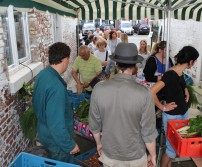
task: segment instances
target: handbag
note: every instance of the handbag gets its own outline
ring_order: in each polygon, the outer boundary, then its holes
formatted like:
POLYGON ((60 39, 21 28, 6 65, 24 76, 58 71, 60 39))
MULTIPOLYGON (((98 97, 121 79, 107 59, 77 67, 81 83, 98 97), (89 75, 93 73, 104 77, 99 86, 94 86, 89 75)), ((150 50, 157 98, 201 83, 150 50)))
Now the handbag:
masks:
MULTIPOLYGON (((106 62, 108 58, 108 51, 106 51, 106 55, 105 60, 106 62)), ((105 71, 106 67, 105 65, 103 68, 102 66, 102 71, 105 71)))
POLYGON ((110 75, 103 71, 101 72, 97 75, 97 76, 93 78, 89 84, 89 86, 93 87, 92 88, 99 82, 104 80, 108 80, 110 76, 110 75))

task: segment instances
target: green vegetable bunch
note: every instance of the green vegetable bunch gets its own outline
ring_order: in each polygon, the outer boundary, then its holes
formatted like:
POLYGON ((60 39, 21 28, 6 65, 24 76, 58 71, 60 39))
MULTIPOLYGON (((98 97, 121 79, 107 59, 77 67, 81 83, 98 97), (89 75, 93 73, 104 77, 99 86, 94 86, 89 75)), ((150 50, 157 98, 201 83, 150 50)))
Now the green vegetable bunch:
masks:
POLYGON ((34 91, 34 83, 28 83, 24 82, 23 87, 20 89, 19 94, 19 98, 23 100, 30 105, 31 105, 32 95, 34 91))
POLYGON ((88 116, 90 104, 88 100, 86 99, 84 99, 84 100, 80 102, 79 106, 75 109, 76 117, 82 122, 86 124, 88 124, 88 116))
POLYGON ((24 100, 24 103, 28 103, 28 110, 24 112, 20 118, 20 126, 21 126, 24 137, 28 139, 32 142, 33 142, 36 136, 37 130, 37 119, 36 115, 32 106, 32 95, 34 91, 34 83, 26 83, 26 81, 23 85, 23 86, 19 93, 20 97, 20 98, 24 100))
POLYGON ((190 129, 189 127, 188 131, 188 134, 195 135, 193 134, 198 134, 202 136, 202 116, 198 115, 197 116, 196 118, 191 118, 189 122, 190 129))
POLYGON ((194 91, 193 87, 190 85, 186 85, 187 88, 190 96, 189 98, 188 105, 189 107, 193 106, 193 107, 198 105, 199 103, 195 94, 194 91))
POLYGON ((28 138, 31 142, 35 139, 36 135, 37 120, 36 115, 33 109, 33 107, 31 107, 26 111, 25 111, 23 115, 20 118, 20 123, 24 136, 24 137, 28 138))

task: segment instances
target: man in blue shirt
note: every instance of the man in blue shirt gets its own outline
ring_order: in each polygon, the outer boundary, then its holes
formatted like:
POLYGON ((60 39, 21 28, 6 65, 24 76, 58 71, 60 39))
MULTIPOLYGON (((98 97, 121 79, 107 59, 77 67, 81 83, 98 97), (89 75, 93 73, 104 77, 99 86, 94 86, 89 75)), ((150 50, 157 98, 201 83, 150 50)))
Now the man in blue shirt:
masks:
POLYGON ((37 117, 37 128, 38 136, 40 141, 50 154, 50 158, 61 161, 73 163, 75 153, 79 152, 79 146, 74 142, 73 135, 73 112, 69 97, 67 91, 65 82, 60 75, 65 72, 68 66, 70 53, 70 47, 63 43, 59 42, 50 46, 49 51, 49 62, 50 66, 41 71, 37 76, 35 81, 33 99, 33 104, 37 117))

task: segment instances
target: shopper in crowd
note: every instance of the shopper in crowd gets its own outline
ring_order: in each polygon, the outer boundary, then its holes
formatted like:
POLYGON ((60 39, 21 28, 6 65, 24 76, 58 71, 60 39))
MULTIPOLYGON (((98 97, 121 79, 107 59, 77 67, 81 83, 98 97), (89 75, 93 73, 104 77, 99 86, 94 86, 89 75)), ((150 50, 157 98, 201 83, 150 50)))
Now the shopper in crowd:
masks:
POLYGON ((147 41, 145 40, 141 40, 140 43, 139 51, 139 55, 143 57, 144 59, 144 61, 142 63, 142 67, 143 69, 146 63, 146 61, 150 55, 150 53, 147 48, 147 41))
POLYGON ((94 36, 92 41, 88 46, 90 50, 91 54, 95 55, 94 54, 94 53, 97 49, 97 45, 96 44, 99 39, 99 37, 95 36, 94 36))
MULTIPOLYGON (((166 41, 161 41, 161 42, 157 44, 156 52, 150 56, 146 62, 146 63, 145 67, 143 71, 145 76, 146 81, 151 82, 155 82, 159 81, 162 77, 162 76, 165 72, 166 56, 166 41)), ((168 66, 169 68, 173 66, 172 60, 169 57, 169 64, 168 66)))
POLYGON ((93 39, 94 36, 91 31, 88 31, 88 36, 86 40, 85 41, 85 45, 87 45, 91 43, 93 39))
MULTIPOLYGON (((166 41, 161 41, 161 42, 157 44, 154 54, 153 54, 147 59, 145 67, 143 71, 145 78, 147 82, 151 82, 154 83, 160 80, 165 72, 166 56, 166 41)), ((156 107, 156 116, 157 114, 156 126, 158 130, 159 134, 160 133, 162 126, 162 122, 161 113, 163 112, 156 107)), ((163 100, 163 96, 162 92, 160 92, 158 93, 158 97, 161 101, 163 100)), ((173 64, 170 58, 169 59, 169 68, 173 66, 173 64)), ((158 139, 159 141, 159 138, 158 139)))
POLYGON ((109 30, 105 30, 103 34, 103 38, 107 40, 108 40, 109 36, 109 32, 111 32, 109 30))
POLYGON ((122 33, 119 29, 117 32, 117 38, 121 39, 121 35, 122 33))
POLYGON ((97 58, 98 57, 102 64, 102 67, 103 71, 104 71, 107 64, 109 60, 109 55, 111 55, 110 51, 108 51, 106 50, 107 44, 106 40, 102 38, 98 40, 97 45, 98 50, 95 51, 94 54, 97 58))
POLYGON ((124 43, 119 43, 115 51, 115 55, 109 57, 117 62, 118 72, 112 79, 98 83, 94 88, 92 93, 89 114, 89 127, 93 135, 97 145, 97 150, 100 156, 99 160, 107 167, 118 166, 124 167, 128 166, 147 167, 147 159, 148 161, 150 166, 154 167, 156 164, 156 148, 155 139, 157 135, 155 124, 155 114, 153 98, 149 90, 137 83, 133 76, 136 70, 136 63, 139 63, 144 59, 139 56, 136 45, 131 43, 128 44, 124 43), (147 158, 146 147, 149 154, 147 158))
POLYGON ((157 48, 158 50, 158 43, 154 43, 151 50, 151 55, 153 55, 158 52, 157 48))
MULTIPOLYGON (((89 30, 87 33, 87 36, 84 36, 84 40, 86 41, 89 37, 89 36, 93 34, 92 31, 89 30)), ((81 35, 82 35, 82 34, 81 33, 81 35)))
POLYGON ((126 33, 122 33, 120 37, 122 43, 128 43, 128 35, 126 33))
MULTIPOLYGON (((154 85, 152 86, 151 91, 153 95, 155 103, 158 108, 163 111, 162 115, 165 134, 167 133, 167 124, 168 120, 181 120, 188 119, 188 109, 189 93, 186 87, 186 84, 183 75, 183 71, 193 66, 199 56, 199 54, 197 50, 193 47, 189 46, 184 46, 175 57, 176 65, 169 69, 163 76, 160 81, 159 81, 154 85), (161 103, 159 97, 158 99, 157 92, 162 91, 164 95, 164 100, 165 100, 164 104, 161 103)), ((172 159, 176 157, 176 153, 173 148, 170 144, 168 140, 166 138, 166 151, 162 158, 162 160, 161 167, 171 167, 172 159)))
POLYGON ((72 75, 78 86, 84 86, 82 87, 86 89, 84 90, 90 94, 91 94, 92 89, 89 85, 89 82, 102 71, 102 66, 100 60, 96 57, 92 55, 91 56, 90 50, 88 47, 83 45, 84 46, 80 46, 79 51, 79 56, 75 59, 72 70, 72 75), (79 73, 80 79, 78 76, 79 73))
POLYGON ((80 37, 79 42, 79 46, 84 45, 85 45, 85 42, 83 37, 80 37))
POLYGON ((68 95, 65 82, 60 75, 65 72, 68 66, 70 53, 70 47, 63 43, 59 42, 50 46, 48 53, 49 53, 49 62, 50 66, 41 71, 37 76, 35 81, 33 97, 33 106, 36 113, 37 119, 37 132, 40 142, 45 148, 49 153, 49 158, 65 162, 69 162, 73 163, 74 159, 74 154, 79 153, 79 147, 75 142, 73 138, 74 126, 73 124, 74 120, 73 115, 73 111, 70 102, 70 98, 68 95))
POLYGON ((116 46, 122 41, 118 38, 117 39, 117 35, 116 31, 112 30, 111 32, 110 30, 109 36, 109 40, 108 38, 107 43, 112 54, 113 56, 115 51, 116 46))
POLYGON ((102 38, 103 36, 103 32, 101 30, 99 33, 99 38, 102 38))
MULTIPOLYGON (((116 31, 112 30, 113 31, 110 31, 109 35, 109 39, 107 40, 107 44, 110 52, 111 52, 112 55, 114 55, 115 49, 117 45, 122 41, 118 38, 117 37, 116 31)), ((110 60, 106 67, 105 72, 108 74, 112 73, 115 69, 116 67, 115 62, 112 60, 110 60)))
POLYGON ((101 28, 96 28, 96 30, 93 34, 94 36, 99 37, 100 29, 101 28))

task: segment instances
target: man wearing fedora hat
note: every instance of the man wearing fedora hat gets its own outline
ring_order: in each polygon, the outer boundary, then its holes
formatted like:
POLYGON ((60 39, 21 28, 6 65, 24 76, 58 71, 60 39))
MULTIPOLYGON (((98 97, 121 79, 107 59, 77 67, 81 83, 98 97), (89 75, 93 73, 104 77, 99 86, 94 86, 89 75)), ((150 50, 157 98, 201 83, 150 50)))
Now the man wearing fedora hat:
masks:
POLYGON ((98 83, 94 88, 92 94, 89 115, 89 127, 94 136, 97 145, 97 149, 100 156, 99 160, 103 163, 105 167, 110 167, 114 166, 119 167, 146 167, 147 165, 156 166, 156 145, 155 140, 158 134, 156 130, 156 124, 154 103, 153 98, 149 90, 135 81, 134 75, 136 71, 136 63, 140 63, 144 59, 138 55, 137 46, 131 43, 119 43, 115 50, 115 56, 111 56, 109 57, 117 63, 118 73, 110 80, 98 83), (148 158, 146 152, 146 148, 149 153, 148 158), (102 137, 100 136, 102 131, 102 137))

